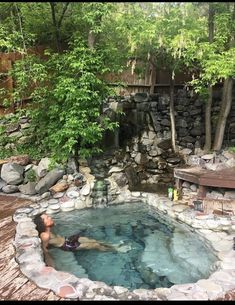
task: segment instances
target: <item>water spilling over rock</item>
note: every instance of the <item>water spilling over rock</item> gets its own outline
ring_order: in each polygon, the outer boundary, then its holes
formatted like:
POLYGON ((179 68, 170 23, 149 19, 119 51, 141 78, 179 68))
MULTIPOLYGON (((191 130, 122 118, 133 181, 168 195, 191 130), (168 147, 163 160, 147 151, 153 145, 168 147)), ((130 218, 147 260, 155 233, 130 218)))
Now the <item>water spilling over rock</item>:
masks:
POLYGON ((108 185, 107 181, 102 179, 103 180, 96 180, 91 194, 92 202, 93 207, 100 208, 107 206, 108 202, 108 185))

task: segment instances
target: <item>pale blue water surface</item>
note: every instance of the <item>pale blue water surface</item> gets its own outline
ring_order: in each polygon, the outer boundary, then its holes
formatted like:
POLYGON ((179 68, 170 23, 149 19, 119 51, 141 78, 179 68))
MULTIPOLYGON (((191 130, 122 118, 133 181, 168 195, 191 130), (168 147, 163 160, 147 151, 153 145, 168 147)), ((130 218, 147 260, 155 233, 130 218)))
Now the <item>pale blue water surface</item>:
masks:
POLYGON ((139 288, 152 289, 159 287, 169 287, 175 284, 192 283, 202 278, 207 278, 213 271, 213 264, 218 260, 212 252, 210 248, 202 241, 196 233, 193 233, 189 227, 164 216, 160 216, 153 208, 144 203, 128 203, 100 208, 95 209, 75 210, 71 212, 61 212, 52 215, 55 222, 53 231, 64 236, 69 236, 79 232, 81 235, 114 244, 124 243, 130 250, 126 253, 120 252, 102 252, 95 250, 85 250, 73 252, 68 252, 54 248, 49 250, 55 261, 55 265, 57 270, 70 272, 79 277, 86 277, 95 281, 101 281, 112 286, 116 285, 125 287, 131 290, 139 288))

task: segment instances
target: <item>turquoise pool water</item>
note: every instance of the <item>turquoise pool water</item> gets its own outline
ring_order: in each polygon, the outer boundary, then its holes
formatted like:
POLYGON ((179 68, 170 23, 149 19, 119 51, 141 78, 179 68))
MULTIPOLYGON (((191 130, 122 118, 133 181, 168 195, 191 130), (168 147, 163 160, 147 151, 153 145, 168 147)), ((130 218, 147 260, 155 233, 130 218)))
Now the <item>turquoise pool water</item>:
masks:
POLYGON ((64 236, 68 236, 80 232, 82 236, 86 236, 92 238, 114 244, 123 243, 128 246, 130 250, 126 253, 120 252, 102 252, 95 250, 85 250, 73 252, 67 252, 59 249, 53 248, 49 250, 55 262, 56 269, 69 272, 79 277, 86 277, 95 281, 101 281, 112 286, 116 285, 125 287, 131 290, 139 288, 152 289, 159 287, 169 287, 175 284, 191 283, 203 278, 207 278, 213 270, 213 265, 217 259, 206 244, 202 241, 196 233, 191 232, 190 228, 171 219, 158 215, 154 209, 146 204, 141 202, 137 203, 128 203, 96 209, 77 210, 70 212, 61 212, 52 216, 55 222, 53 231, 64 236))

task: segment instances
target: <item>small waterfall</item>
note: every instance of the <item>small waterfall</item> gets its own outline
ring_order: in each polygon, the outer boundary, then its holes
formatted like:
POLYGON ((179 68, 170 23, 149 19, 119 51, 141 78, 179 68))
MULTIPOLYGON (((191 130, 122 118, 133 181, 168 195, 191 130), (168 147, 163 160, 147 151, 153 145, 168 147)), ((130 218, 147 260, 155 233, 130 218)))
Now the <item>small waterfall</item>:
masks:
POLYGON ((108 202, 108 182, 104 179, 97 179, 99 180, 95 180, 95 183, 91 193, 92 203, 93 207, 98 208, 103 208, 107 206, 108 202))

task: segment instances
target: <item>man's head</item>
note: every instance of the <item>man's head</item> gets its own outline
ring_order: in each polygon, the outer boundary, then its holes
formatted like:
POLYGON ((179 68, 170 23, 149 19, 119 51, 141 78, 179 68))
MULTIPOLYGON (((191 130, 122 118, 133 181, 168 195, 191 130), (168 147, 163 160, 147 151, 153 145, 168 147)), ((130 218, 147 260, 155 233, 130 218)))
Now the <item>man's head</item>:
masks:
POLYGON ((47 227, 51 227, 55 224, 54 223, 53 219, 49 216, 46 214, 45 213, 37 215, 34 219, 34 223, 36 224, 36 229, 38 230, 39 234, 39 235, 43 232, 45 232, 47 227))

